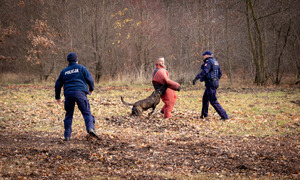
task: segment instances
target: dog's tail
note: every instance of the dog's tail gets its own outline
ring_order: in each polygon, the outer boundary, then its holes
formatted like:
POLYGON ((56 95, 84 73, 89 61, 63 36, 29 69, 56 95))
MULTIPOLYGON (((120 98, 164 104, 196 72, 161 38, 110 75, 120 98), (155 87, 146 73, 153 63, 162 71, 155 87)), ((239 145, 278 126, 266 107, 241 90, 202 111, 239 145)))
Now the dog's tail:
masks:
POLYGON ((121 99, 122 103, 128 106, 133 106, 135 104, 129 103, 124 101, 123 97, 121 95, 121 99))

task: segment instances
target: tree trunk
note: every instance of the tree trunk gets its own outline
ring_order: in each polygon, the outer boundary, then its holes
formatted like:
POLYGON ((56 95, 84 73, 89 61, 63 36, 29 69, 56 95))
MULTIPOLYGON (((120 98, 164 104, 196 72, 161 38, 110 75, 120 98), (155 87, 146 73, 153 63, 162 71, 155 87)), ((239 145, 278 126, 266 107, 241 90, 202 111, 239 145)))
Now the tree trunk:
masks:
MULTIPOLYGON (((225 21, 225 30, 226 46, 226 53, 227 65, 229 73, 230 82, 232 85, 232 69, 231 65, 230 52, 230 46, 229 42, 228 29, 228 8, 226 8, 225 21)), ((226 6, 228 6, 228 0, 226 0, 226 6)))
POLYGON ((102 75, 102 67, 101 56, 99 56, 99 47, 98 24, 98 13, 99 15, 98 3, 95 3, 95 10, 94 23, 93 25, 94 27, 92 31, 93 33, 93 37, 94 57, 96 63, 95 74, 95 82, 98 83, 99 83, 102 75))
POLYGON ((264 54, 263 39, 257 17, 256 16, 253 5, 252 0, 247 0, 246 2, 247 16, 248 32, 251 46, 253 58, 256 68, 256 72, 255 83, 258 85, 264 85, 264 82, 265 84, 267 78, 266 73, 266 67, 264 54), (256 39, 257 37, 258 45, 258 51, 256 48, 254 44, 254 40, 252 34, 250 23, 250 17, 249 6, 250 8, 255 27, 255 30, 257 34, 256 39))
POLYGON ((256 53, 255 48, 255 46, 251 31, 250 20, 249 7, 248 3, 249 4, 248 0, 247 0, 246 4, 246 8, 247 24, 248 34, 250 43, 252 56, 255 66, 256 70, 255 77, 255 82, 257 82, 257 78, 259 78, 258 73, 259 75, 259 64, 256 53))
MULTIPOLYGON (((291 27, 291 20, 290 18, 288 29, 286 34, 284 38, 284 43, 282 49, 281 47, 281 51, 277 58, 277 66, 276 71, 275 84, 278 85, 280 84, 282 76, 282 74, 280 74, 281 58, 285 49, 285 47, 286 47, 289 34, 291 27)), ((280 32, 278 38, 279 39, 280 37, 280 32)))

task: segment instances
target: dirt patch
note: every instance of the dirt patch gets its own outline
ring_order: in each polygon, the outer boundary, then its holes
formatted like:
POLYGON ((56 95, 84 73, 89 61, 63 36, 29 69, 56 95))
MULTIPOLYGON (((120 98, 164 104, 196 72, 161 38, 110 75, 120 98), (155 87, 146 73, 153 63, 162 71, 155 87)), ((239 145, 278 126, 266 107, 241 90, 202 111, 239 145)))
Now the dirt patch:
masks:
POLYGON ((16 178, 24 177, 36 179, 46 178, 76 178, 80 179, 99 176, 104 177, 112 177, 142 179, 173 179, 175 174, 196 175, 202 173, 208 173, 210 174, 221 173, 226 176, 241 174, 253 177, 270 176, 277 176, 293 178, 299 177, 299 166, 300 162, 299 147, 299 142, 296 138, 287 136, 283 137, 266 137, 262 138, 254 137, 207 137, 187 138, 155 137, 154 141, 150 141, 145 137, 139 137, 119 135, 109 135, 101 134, 101 140, 81 138, 74 138, 68 142, 64 141, 55 134, 40 132, 8 132, 2 131, 0 137, 1 178, 16 178))

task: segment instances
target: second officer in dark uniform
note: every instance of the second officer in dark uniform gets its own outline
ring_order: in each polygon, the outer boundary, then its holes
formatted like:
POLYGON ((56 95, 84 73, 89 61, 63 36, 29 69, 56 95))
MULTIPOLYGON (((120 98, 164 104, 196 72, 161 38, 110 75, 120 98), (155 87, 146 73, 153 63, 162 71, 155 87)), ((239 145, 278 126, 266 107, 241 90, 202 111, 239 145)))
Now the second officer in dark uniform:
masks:
POLYGON ((197 75, 193 81, 193 86, 199 78, 201 82, 205 82, 206 89, 205 90, 202 101, 202 108, 201 117, 199 118, 204 118, 208 116, 208 113, 209 101, 211 104, 217 112, 221 117, 221 120, 225 120, 229 118, 226 112, 222 107, 217 100, 216 93, 216 91, 219 85, 219 79, 221 78, 222 74, 219 63, 212 56, 212 52, 208 50, 202 54, 203 58, 204 58, 204 62, 201 67, 201 72, 197 75))

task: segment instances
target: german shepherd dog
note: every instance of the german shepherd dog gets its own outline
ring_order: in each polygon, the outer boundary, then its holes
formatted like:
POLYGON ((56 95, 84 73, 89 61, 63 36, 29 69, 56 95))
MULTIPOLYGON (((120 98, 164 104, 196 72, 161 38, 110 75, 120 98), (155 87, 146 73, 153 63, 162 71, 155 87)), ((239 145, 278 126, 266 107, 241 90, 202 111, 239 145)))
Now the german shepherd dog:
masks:
POLYGON ((147 115, 149 116, 153 113, 156 107, 159 103, 160 102, 160 98, 165 92, 168 86, 165 84, 158 89, 153 92, 152 93, 150 96, 145 99, 140 100, 134 103, 135 104, 125 102, 122 96, 121 95, 121 99, 122 103, 128 106, 133 106, 132 109, 132 115, 137 116, 143 115, 142 114, 142 112, 147 110, 150 108, 152 108, 152 111, 147 115))

